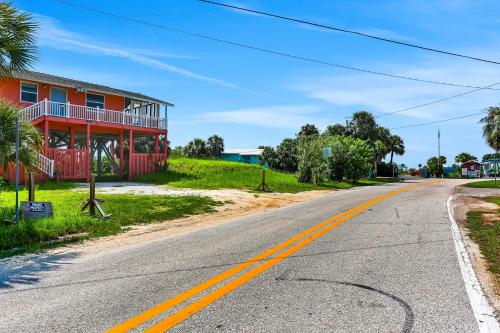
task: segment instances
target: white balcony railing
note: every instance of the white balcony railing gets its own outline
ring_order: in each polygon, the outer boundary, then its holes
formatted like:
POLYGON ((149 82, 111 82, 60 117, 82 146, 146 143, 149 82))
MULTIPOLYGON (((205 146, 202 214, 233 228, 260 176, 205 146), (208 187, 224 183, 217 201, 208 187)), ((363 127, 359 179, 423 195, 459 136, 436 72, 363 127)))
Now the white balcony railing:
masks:
POLYGON ((38 169, 47 175, 52 178, 54 175, 54 161, 39 153, 37 155, 37 165, 36 165, 38 169))
POLYGON ((167 129, 167 119, 163 118, 153 117, 141 115, 136 115, 125 112, 115 111, 105 109, 95 108, 67 103, 60 103, 44 100, 23 109, 21 118, 26 121, 31 121, 43 116, 48 115, 56 117, 94 121, 115 124, 135 126, 148 128, 167 129))

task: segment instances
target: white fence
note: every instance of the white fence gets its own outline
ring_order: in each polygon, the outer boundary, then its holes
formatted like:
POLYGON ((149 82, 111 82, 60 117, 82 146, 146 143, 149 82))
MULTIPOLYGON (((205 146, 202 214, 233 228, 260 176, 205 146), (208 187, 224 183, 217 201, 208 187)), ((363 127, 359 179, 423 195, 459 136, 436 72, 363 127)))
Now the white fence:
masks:
POLYGON ((108 123, 160 129, 167 129, 167 119, 142 115, 135 115, 125 112, 116 111, 71 104, 69 103, 59 103, 45 100, 24 108, 21 117, 24 121, 31 121, 45 115, 64 118, 87 120, 108 123))

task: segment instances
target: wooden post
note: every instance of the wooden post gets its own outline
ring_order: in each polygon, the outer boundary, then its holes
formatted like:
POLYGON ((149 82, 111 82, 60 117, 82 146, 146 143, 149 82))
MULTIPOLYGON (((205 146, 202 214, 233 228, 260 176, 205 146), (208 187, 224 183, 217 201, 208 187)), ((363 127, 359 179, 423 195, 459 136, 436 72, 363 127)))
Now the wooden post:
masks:
POLYGON ((123 178, 124 174, 124 139, 123 130, 120 131, 119 140, 119 146, 120 150, 119 154, 120 164, 120 178, 123 178))
POLYGON ((96 176, 92 175, 90 177, 90 188, 89 207, 89 211, 91 216, 95 216, 95 177, 96 176))
POLYGON ((69 149, 74 149, 75 147, 75 134, 73 126, 70 126, 70 134, 69 149))
POLYGON ((257 191, 263 191, 270 192, 270 190, 266 182, 266 169, 263 169, 262 172, 262 179, 260 184, 257 189, 257 191))
POLYGON ((29 197, 28 201, 30 202, 34 202, 35 200, 35 176, 34 172, 29 172, 29 178, 28 185, 29 197))
POLYGON ((49 142, 49 124, 48 120, 45 120, 44 125, 44 153, 47 154, 48 154, 49 142))
POLYGON ((154 142, 154 153, 159 153, 159 134, 157 133, 155 133, 154 142))
POLYGON ((90 124, 87 124, 86 127, 86 142, 87 160, 87 164, 86 168, 87 178, 88 179, 90 180, 91 172, 91 161, 92 157, 91 156, 90 137, 90 124))
POLYGON ((129 175, 128 176, 130 180, 132 178, 134 174, 133 157, 133 149, 134 151, 133 145, 134 147, 133 140, 133 131, 131 128, 129 131, 129 160, 128 171, 129 175))
POLYGON ((112 159, 114 160, 115 158, 115 146, 114 141, 115 143, 114 139, 112 139, 110 145, 110 151, 111 149, 110 154, 112 159))

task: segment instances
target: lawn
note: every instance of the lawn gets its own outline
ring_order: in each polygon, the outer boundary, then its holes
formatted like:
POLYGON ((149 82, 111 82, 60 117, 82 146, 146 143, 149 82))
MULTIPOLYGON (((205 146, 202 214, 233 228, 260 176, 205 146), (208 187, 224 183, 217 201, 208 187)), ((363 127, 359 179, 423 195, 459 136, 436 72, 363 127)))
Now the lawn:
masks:
MULTIPOLYGON (((475 188, 495 188, 495 181, 493 180, 486 180, 482 181, 479 181, 467 183, 462 186, 468 187, 475 188)), ((500 178, 498 179, 497 180, 497 187, 500 188, 500 178)))
MULTIPOLYGON (((483 215, 486 213, 479 211, 473 211, 468 213, 466 226, 470 231, 470 236, 479 246, 482 254, 488 262, 488 269, 495 274, 498 288, 497 290, 500 290, 500 208, 498 211, 499 218, 491 219, 485 219, 483 215)), ((491 197, 486 199, 488 201, 500 205, 500 197, 491 197)))
MULTIPOLYGON (((169 170, 152 175, 135 178, 135 181, 153 183, 159 185, 166 185, 183 188, 214 189, 227 188, 236 189, 255 190, 261 182, 263 168, 261 166, 242 163, 213 160, 204 160, 184 158, 178 158, 169 160, 169 170)), ((313 190, 335 188, 349 188, 354 186, 373 185, 396 181, 390 178, 364 179, 355 184, 347 182, 330 182, 320 185, 299 183, 295 174, 268 170, 266 172, 266 179, 271 191, 293 193, 304 191, 313 190)))
MULTIPOLYGON (((54 218, 28 221, 21 221, 18 225, 7 225, 0 223, 0 257, 56 246, 73 241, 115 234, 121 231, 126 227, 134 224, 159 222, 212 211, 214 206, 221 204, 207 197, 193 196, 184 196, 176 197, 156 195, 146 195, 116 194, 110 195, 98 194, 97 198, 105 200, 102 205, 105 212, 113 216, 105 220, 101 220, 81 213, 81 204, 88 196, 88 192, 68 190, 70 183, 48 183, 40 186, 36 193, 36 201, 51 201, 54 209, 54 218), (73 236, 70 240, 67 236, 73 236)), ((0 221, 13 216, 14 212, 15 193, 10 186, 0 189, 0 221)), ((28 193, 23 189, 20 193, 20 201, 26 201, 28 193)))

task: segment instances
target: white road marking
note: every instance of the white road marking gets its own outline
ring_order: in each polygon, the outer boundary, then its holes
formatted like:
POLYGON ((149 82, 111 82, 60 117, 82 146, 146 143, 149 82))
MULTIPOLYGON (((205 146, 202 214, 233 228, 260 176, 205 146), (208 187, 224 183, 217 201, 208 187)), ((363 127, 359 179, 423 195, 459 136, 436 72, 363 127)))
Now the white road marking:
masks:
POLYGON ((495 311, 488 301, 481 287, 474 270, 468 254, 462 239, 458 225, 454 217, 451 204, 453 198, 450 196, 447 201, 447 207, 454 241, 460 267, 467 293, 469 297, 471 305, 473 311, 481 333, 500 333, 500 325, 495 316, 495 311))

